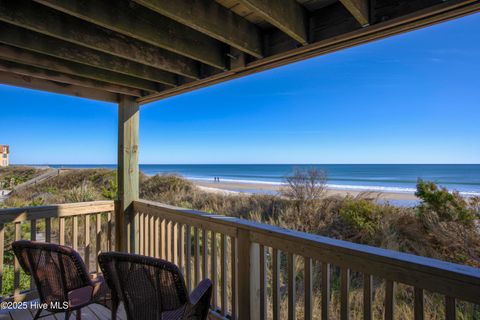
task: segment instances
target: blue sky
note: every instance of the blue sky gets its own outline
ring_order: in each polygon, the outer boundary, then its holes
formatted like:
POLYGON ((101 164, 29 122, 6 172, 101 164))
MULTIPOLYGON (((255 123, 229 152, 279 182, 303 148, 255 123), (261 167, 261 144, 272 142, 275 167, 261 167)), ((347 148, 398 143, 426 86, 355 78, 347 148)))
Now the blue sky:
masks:
MULTIPOLYGON (((140 121, 140 163, 480 163, 480 14, 476 15, 272 70, 143 106, 140 121)), ((0 85, 0 144, 10 144, 13 164, 101 164, 116 163, 117 127, 117 105, 0 85)))

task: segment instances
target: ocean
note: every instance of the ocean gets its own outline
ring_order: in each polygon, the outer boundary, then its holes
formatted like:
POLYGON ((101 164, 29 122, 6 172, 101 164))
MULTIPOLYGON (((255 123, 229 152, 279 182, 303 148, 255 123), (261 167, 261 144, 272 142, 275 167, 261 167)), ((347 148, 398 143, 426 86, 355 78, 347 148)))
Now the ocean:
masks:
MULTIPOLYGON (((306 169, 313 167, 326 173, 327 179, 328 188, 361 191, 369 191, 414 193, 417 179, 432 181, 451 190, 456 190, 465 196, 480 196, 480 164, 314 164, 310 165, 302 164, 216 164, 194 165, 164 165, 142 164, 139 170, 148 175, 175 173, 192 180, 213 181, 213 177, 219 177, 221 181, 277 184, 281 184, 288 175, 292 174, 295 168, 306 169)), ((115 168, 115 165, 58 165, 48 165, 55 168, 115 168)))

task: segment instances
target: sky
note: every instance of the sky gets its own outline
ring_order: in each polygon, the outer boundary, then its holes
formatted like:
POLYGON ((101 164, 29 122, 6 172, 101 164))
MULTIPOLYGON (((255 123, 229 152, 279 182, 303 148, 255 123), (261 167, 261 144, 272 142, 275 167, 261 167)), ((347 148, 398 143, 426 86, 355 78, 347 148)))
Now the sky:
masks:
MULTIPOLYGON (((261 163, 480 163, 480 13, 460 19, 271 70, 142 106, 140 114, 140 164, 261 163)), ((10 144, 12 164, 116 164, 117 132, 117 106, 113 104, 0 85, 0 144, 10 144)))

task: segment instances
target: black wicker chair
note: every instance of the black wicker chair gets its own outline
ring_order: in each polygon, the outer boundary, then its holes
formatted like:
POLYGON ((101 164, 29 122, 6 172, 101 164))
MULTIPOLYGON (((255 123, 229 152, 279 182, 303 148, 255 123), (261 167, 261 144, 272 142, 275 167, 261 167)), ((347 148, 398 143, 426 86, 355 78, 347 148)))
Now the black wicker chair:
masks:
MULTIPOLYGON (((81 308, 92 303, 98 303, 110 308, 111 306, 110 291, 101 276, 94 278, 88 274, 85 264, 78 253, 70 247, 49 243, 35 242, 24 240, 13 242, 12 248, 21 266, 25 272, 33 277, 39 296, 40 302, 48 304, 47 311, 54 313, 65 312, 65 319, 68 319, 73 311, 77 310, 77 319, 81 318, 81 308), (65 304, 66 308, 62 308, 65 304)), ((45 309, 38 309, 35 315, 34 319, 39 319, 41 312, 45 309)))
MULTIPOLYGON (((98 258, 103 274, 112 291, 112 295, 115 301, 123 301, 128 320, 138 319, 149 320, 206 319, 209 311, 210 300, 212 292, 212 282, 208 279, 203 280, 189 297, 183 277, 177 266, 169 262, 155 258, 138 255, 115 252, 100 253, 98 258)), ((112 319, 116 319, 116 310, 112 309, 112 319)))

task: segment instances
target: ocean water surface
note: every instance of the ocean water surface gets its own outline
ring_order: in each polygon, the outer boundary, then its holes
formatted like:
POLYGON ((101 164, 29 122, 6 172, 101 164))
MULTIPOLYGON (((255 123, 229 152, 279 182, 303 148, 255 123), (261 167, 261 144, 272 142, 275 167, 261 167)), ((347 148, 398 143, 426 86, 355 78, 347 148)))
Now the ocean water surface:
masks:
MULTIPOLYGON (((327 183, 329 188, 362 191, 373 191, 414 193, 418 178, 434 182, 451 190, 456 190, 465 196, 480 196, 480 164, 311 164, 225 164, 179 165, 168 165, 142 164, 139 170, 148 175, 175 173, 192 180, 213 181, 213 177, 219 177, 221 181, 230 182, 262 183, 271 184, 282 184, 286 176, 291 175, 296 168, 303 169, 314 168, 324 171, 328 179, 327 183)), ((115 168, 115 165, 66 165, 58 164, 48 166, 56 168, 115 168)))

